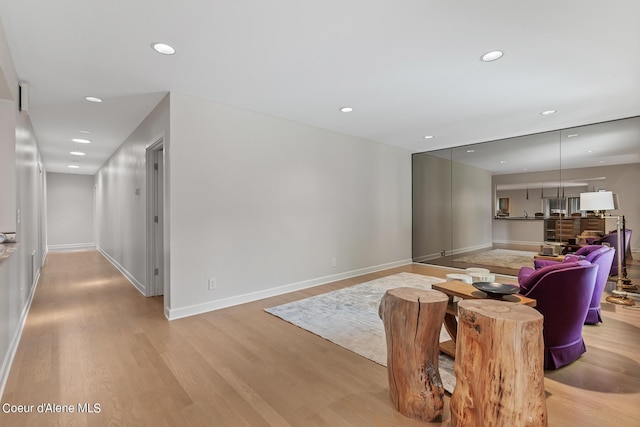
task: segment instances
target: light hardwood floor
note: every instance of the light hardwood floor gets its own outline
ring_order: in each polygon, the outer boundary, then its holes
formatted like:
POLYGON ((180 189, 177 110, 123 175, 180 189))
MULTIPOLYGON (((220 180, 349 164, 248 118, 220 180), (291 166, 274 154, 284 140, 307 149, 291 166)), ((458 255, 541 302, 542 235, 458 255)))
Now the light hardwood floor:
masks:
MULTIPOLYGON (((2 399, 3 403, 31 405, 46 403, 74 406, 85 403, 100 405, 100 413, 0 414, 1 426, 85 425, 134 426, 425 426, 420 422, 405 418, 394 410, 388 398, 386 368, 263 312, 265 308, 402 271, 444 277, 447 271, 423 265, 406 266, 171 322, 164 319, 161 298, 145 298, 97 252, 49 253, 2 399)), ((604 324, 583 328, 588 350, 576 363, 545 375, 549 426, 640 426, 640 310, 604 305, 604 324)), ((448 397, 443 422, 428 425, 449 425, 448 397)))

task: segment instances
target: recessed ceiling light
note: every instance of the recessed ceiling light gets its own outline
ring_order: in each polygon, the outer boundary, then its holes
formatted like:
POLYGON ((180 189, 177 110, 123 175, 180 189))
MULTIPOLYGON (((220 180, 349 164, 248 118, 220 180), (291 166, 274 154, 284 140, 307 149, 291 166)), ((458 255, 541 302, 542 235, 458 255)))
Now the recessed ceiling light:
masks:
POLYGON ((78 130, 79 133, 85 134, 89 134, 91 133, 90 131, 82 130, 78 130))
POLYGON ((528 171, 528 168, 523 168, 522 171, 528 171))
POLYGON ((355 110, 351 107, 343 107, 339 109, 341 110, 339 111, 346 113, 352 112, 355 110))
POLYGON ((485 54, 481 57, 481 60, 485 62, 489 62, 494 61, 501 58, 503 56, 503 52, 498 50, 494 51, 492 51, 485 54))
POLYGON ((606 163, 606 161, 602 160, 601 160, 597 163, 602 164, 606 163))
POLYGON ((586 153, 593 153, 593 151, 591 150, 587 150, 586 153))
POLYGON ((422 138, 426 139, 432 139, 435 137, 432 135, 427 135, 422 138))
POLYGON ((91 143, 91 140, 80 138, 73 138, 72 140, 73 142, 86 144, 91 143))
POLYGON ((539 113, 542 115, 549 115, 553 114, 557 112, 557 110, 546 110, 539 113))
POLYGON ((171 46, 167 44, 163 43, 152 43, 152 48, 157 52, 164 55, 172 55, 176 53, 175 49, 171 46))
POLYGON ((102 99, 96 97, 88 96, 84 99, 90 102, 96 103, 100 103, 103 102, 102 99))
POLYGON ((502 160, 498 163, 502 164, 506 164, 508 162, 506 160, 502 160))
POLYGON ((72 155, 77 156, 85 156, 85 153, 83 152, 77 151, 73 151, 69 153, 72 155))
POLYGON ((575 133, 576 134, 571 134, 567 135, 567 138, 577 137, 579 134, 575 133))
POLYGON ((473 153, 476 151, 474 149, 470 149, 465 151, 468 153, 473 153))
POLYGON ((69 165, 66 167, 73 169, 77 169, 80 167, 77 165, 69 165))

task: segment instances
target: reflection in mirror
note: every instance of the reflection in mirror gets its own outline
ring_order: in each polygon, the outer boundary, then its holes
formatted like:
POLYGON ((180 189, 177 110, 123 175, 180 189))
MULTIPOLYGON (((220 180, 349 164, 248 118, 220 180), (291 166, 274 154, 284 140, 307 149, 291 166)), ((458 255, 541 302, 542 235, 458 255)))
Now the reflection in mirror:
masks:
MULTIPOLYGON (((585 227, 587 213, 579 209, 579 193, 603 190, 612 191, 618 195, 619 209, 609 213, 625 215, 629 229, 634 225, 640 231, 640 192, 636 188, 640 180, 640 117, 619 120, 447 149, 413 155, 414 186, 413 201, 414 205, 413 256, 415 261, 465 268, 473 265, 454 261, 462 256, 498 248, 506 248, 536 252, 552 235, 555 240, 577 237, 572 235, 585 227), (556 217, 576 219, 578 226, 568 232, 550 234, 545 228, 545 219, 556 217)), ((608 221, 590 226, 602 228, 597 232, 605 232, 615 228, 615 222, 608 221)), ((640 248, 640 232, 631 237, 631 248, 640 248)), ((503 272, 492 265, 491 270, 498 273, 503 272)), ((513 275, 514 269, 503 271, 513 275)))
POLYGON ((413 228, 412 251, 414 260, 420 262, 446 256, 451 250, 452 187, 452 173, 451 150, 445 149, 432 152, 414 154, 412 158, 413 220, 413 228))
MULTIPOLYGON (((550 216, 553 212, 568 216, 580 212, 579 205, 579 195, 583 192, 601 191, 606 189, 606 177, 586 177, 582 179, 568 179, 561 182, 553 181, 496 184, 496 197, 498 201, 495 217, 524 218, 538 214, 538 216, 550 216), (513 200, 513 207, 508 215, 501 214, 499 201, 503 199, 513 200), (557 196, 559 192, 561 197, 557 196)), ((524 173, 519 175, 526 177, 524 173)))

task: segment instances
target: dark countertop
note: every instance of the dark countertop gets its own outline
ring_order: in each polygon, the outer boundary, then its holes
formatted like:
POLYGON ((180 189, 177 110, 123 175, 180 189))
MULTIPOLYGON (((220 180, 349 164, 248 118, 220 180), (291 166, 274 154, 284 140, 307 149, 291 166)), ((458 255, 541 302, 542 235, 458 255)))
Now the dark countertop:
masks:
POLYGON ((511 217, 513 216, 505 217, 499 217, 495 216, 494 219, 499 220, 541 220, 549 218, 550 217, 536 217, 532 216, 526 217, 523 216, 519 217, 511 217))

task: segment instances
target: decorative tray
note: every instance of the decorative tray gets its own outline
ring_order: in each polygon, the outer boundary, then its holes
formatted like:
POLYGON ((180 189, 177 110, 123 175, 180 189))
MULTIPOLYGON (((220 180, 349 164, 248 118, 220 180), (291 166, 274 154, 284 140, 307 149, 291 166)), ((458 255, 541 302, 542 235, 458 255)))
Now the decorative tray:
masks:
POLYGON ((474 282, 472 285, 477 289, 481 291, 486 293, 490 298, 501 298, 505 295, 509 295, 517 293, 519 291, 519 287, 517 285, 497 283, 498 282, 474 282))

